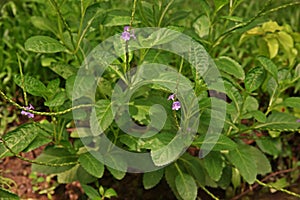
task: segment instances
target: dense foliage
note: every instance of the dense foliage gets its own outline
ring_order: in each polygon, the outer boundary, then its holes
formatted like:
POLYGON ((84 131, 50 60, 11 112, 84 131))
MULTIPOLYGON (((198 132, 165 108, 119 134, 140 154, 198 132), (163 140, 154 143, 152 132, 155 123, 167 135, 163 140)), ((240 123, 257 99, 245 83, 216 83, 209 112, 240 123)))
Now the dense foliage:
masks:
MULTIPOLYGON (((226 198, 233 198, 254 183, 300 197, 296 193, 283 189, 299 179, 299 159, 300 107, 300 1, 192 0, 153 0, 149 1, 57 0, 8 0, 0 2, 0 32, 2 39, 0 45, 0 92, 1 98, 0 117, 1 130, 0 159, 13 155, 32 163, 32 171, 56 176, 58 184, 79 181, 88 198, 93 199, 109 198, 117 195, 113 188, 105 188, 98 184, 106 169, 117 180, 123 179, 127 172, 133 172, 132 163, 116 151, 117 147, 129 153, 149 153, 154 170, 136 170, 143 173, 143 184, 145 189, 153 188, 164 178, 178 199, 196 199, 199 187, 215 199, 219 198, 207 189, 220 188, 226 191, 226 198), (35 161, 24 158, 18 153, 32 151, 42 146, 47 146, 35 161), (277 171, 287 169, 292 172, 271 182, 263 178, 277 171), (196 48, 191 50, 195 55, 186 54, 185 46, 196 48), (97 151, 108 156, 99 159, 97 151), (184 153, 177 145, 186 145, 184 153), (193 41, 191 46, 185 42, 189 39, 193 41), (107 145, 105 137, 114 147, 107 145), (181 144, 182 136, 187 143, 181 144), (128 116, 123 116, 122 112, 128 112, 128 116), (118 104, 128 106, 124 108, 118 104)), ((9 184, 2 182, 0 190, 0 197, 19 198, 9 191, 9 184)))

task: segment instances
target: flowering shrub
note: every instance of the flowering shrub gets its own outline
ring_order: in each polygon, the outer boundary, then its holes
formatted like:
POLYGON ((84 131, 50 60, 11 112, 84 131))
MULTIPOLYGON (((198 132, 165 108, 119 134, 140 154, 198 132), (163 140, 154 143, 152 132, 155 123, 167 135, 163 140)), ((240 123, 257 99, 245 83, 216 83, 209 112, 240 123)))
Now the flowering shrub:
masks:
MULTIPOLYGON (((56 176, 60 185, 78 180, 89 199, 110 198, 118 194, 114 189, 96 186, 106 170, 117 180, 123 179, 127 173, 143 173, 143 185, 145 189, 155 188, 164 178, 178 199, 196 199, 200 189, 215 199, 219 198, 211 188, 225 189, 227 195, 220 198, 238 198, 260 185, 299 197, 300 195, 286 189, 282 182, 292 184, 298 180, 299 155, 292 150, 299 148, 295 141, 299 141, 300 123, 300 63, 300 32, 288 18, 280 22, 275 18, 270 21, 272 14, 298 6, 300 2, 288 2, 277 5, 271 1, 264 2, 222 1, 139 1, 66 1, 54 0, 44 1, 29 0, 18 4, 11 1, 3 3, 1 22, 3 41, 1 58, 4 68, 0 76, 3 81, 0 85, 1 106, 12 105, 15 109, 12 119, 4 110, 0 110, 3 125, 0 147, 0 158, 15 156, 31 163, 33 172, 56 176), (32 151, 45 145, 43 152, 33 161, 23 157, 19 153, 32 151), (17 120, 20 114, 29 119, 18 127, 9 127, 10 123, 17 120), (277 170, 288 170, 294 174, 276 179, 277 170), (10 32, 11 24, 25 24, 21 27, 15 26, 16 33, 10 32), (260 8, 255 15, 252 10, 256 7, 260 8), (272 175, 275 181, 269 184, 272 175)), ((0 190, 0 197, 20 199, 3 186, 0 190)))

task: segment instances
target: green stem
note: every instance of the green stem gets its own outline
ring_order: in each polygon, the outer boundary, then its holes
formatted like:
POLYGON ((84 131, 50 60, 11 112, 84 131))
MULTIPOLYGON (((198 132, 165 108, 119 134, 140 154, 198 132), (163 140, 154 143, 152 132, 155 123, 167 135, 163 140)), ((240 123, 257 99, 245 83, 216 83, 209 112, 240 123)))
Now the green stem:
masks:
POLYGON ((300 194, 295 193, 291 191, 281 188, 278 188, 272 185, 267 184, 262 182, 257 179, 256 180, 256 181, 259 185, 273 189, 278 190, 276 191, 280 191, 293 196, 296 197, 300 198, 300 194))
POLYGON ((55 116, 65 114, 74 110, 82 108, 91 107, 95 105, 93 104, 86 104, 75 106, 65 110, 56 112, 42 112, 31 110, 27 110, 22 106, 12 100, 8 97, 0 90, 0 96, 1 96, 7 101, 17 107, 17 108, 33 114, 49 116, 55 116))
POLYGON ((163 19, 167 12, 169 8, 172 4, 174 1, 175 0, 171 0, 167 5, 163 11, 161 15, 157 26, 160 27, 163 19))
POLYGON ((1 137, 0 138, 0 142, 1 140, 3 144, 9 151, 11 153, 16 157, 22 160, 33 164, 44 165, 44 166, 57 167, 67 166, 74 165, 78 164, 78 161, 74 162, 62 163, 61 164, 51 163, 42 162, 34 160, 31 160, 27 158, 21 156, 14 152, 7 144, 5 140, 1 137))
POLYGON ((214 199, 217 200, 219 200, 219 198, 217 197, 208 190, 203 186, 200 185, 201 189, 204 191, 210 196, 214 199))

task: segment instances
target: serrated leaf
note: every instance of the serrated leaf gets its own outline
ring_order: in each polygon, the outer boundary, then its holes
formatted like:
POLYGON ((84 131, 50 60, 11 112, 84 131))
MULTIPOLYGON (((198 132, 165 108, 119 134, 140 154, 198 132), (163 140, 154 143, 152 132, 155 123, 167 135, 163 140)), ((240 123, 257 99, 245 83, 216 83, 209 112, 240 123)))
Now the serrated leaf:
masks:
POLYGON ((82 167, 89 173, 94 176, 98 178, 101 178, 103 175, 104 171, 104 167, 103 163, 102 163, 91 154, 92 153, 86 152, 88 153, 81 154, 79 157, 79 161, 82 167))
POLYGON ((222 71, 234 76, 235 77, 239 79, 244 80, 245 78, 245 74, 243 69, 241 65, 236 61, 229 57, 223 56, 219 57, 221 58, 215 59, 216 66, 217 64, 218 69, 222 70, 222 71))
POLYGON ((183 199, 179 194, 176 187, 175 180, 175 179, 178 174, 178 172, 175 166, 173 164, 168 166, 165 169, 165 177, 167 182, 169 186, 173 192, 173 193, 177 198, 179 200, 183 199))
POLYGON ((250 111, 248 114, 252 115, 258 122, 262 122, 262 123, 266 122, 267 117, 266 117, 264 113, 259 110, 253 110, 255 111, 250 111))
POLYGON ((283 105, 294 108, 299 108, 300 110, 300 97, 290 97, 286 98, 283 102, 283 105))
POLYGON ((182 198, 182 199, 187 200, 191 200, 196 199, 197 195, 197 186, 195 181, 192 176, 188 175, 190 174, 184 174, 186 173, 179 172, 179 176, 178 174, 175 179, 175 183, 177 190, 179 194, 182 198))
POLYGON ((254 67, 256 68, 252 68, 246 75, 245 82, 245 87, 248 92, 252 92, 259 88, 263 82, 265 78, 265 72, 263 68, 259 67, 254 67))
POLYGON ((260 151, 256 148, 252 146, 249 146, 250 148, 249 152, 248 152, 254 159, 256 163, 257 174, 265 175, 267 173, 271 172, 271 166, 269 161, 265 155, 260 151))
POLYGON ((267 117, 267 121, 264 123, 255 125, 255 128, 266 129, 276 129, 280 130, 291 129, 297 129, 300 127, 300 123, 297 122, 297 118, 292 115, 285 113, 277 112, 273 112, 272 114, 267 117))
POLYGON ((90 119, 90 125, 93 133, 96 134, 100 134, 104 132, 110 125, 113 122, 114 116, 111 108, 112 102, 108 100, 99 100, 95 105, 95 110, 93 110, 90 119))
POLYGON ((224 165, 224 160, 223 162, 222 156, 220 152, 216 152, 212 151, 204 157, 204 164, 205 168, 209 175, 214 181, 218 181, 221 177, 224 165))
MULTIPOLYGON (((41 131, 38 127, 33 124, 25 124, 20 126, 14 130, 9 132, 2 137, 2 140, 4 140, 6 144, 13 152, 17 154, 24 150, 24 149, 30 145, 30 144, 41 131)), ((5 146, 2 141, 0 144, 0 158, 6 157, 7 156, 11 156, 12 154, 5 146)))
POLYGON ((163 168, 155 171, 149 172, 143 174, 143 185, 145 189, 150 189, 154 187, 159 183, 162 178, 164 174, 164 170, 163 168))
POLYGON ((105 162, 105 164, 108 170, 113 176, 115 178, 118 180, 120 180, 124 178, 126 174, 127 168, 127 164, 123 157, 122 156, 112 155, 108 155, 108 156, 104 158, 105 162))
POLYGON ((249 155, 250 147, 246 145, 239 145, 239 147, 233 150, 229 151, 229 152, 227 155, 228 160, 237 168, 244 179, 250 184, 254 183, 256 179, 257 173, 257 168, 255 159, 250 153, 249 155))
POLYGON ((65 166, 50 166, 34 164, 32 166, 32 171, 47 174, 57 174, 68 170, 75 166, 75 164, 77 160, 77 156, 68 152, 66 149, 62 148, 58 148, 48 147, 37 157, 36 161, 41 162, 43 162, 53 164, 60 164, 65 166))
POLYGON ((274 77, 277 82, 278 80, 278 70, 276 65, 269 59, 265 57, 261 56, 257 58, 257 59, 266 70, 270 73, 272 77, 274 77))
POLYGON ((3 188, 0 188, 0 199, 6 200, 4 199, 11 200, 18 200, 21 198, 17 197, 19 196, 3 188))
POLYGON ((200 148, 202 147, 204 143, 207 145, 209 145, 214 146, 212 150, 215 151, 228 150, 232 150, 236 148, 237 148, 237 144, 232 140, 226 136, 221 134, 218 139, 216 143, 214 138, 207 137, 207 139, 205 135, 202 135, 194 140, 193 145, 194 145, 200 148))
POLYGON ((276 157, 281 153, 282 149, 282 144, 280 138, 260 138, 256 140, 256 143, 258 146, 263 152, 273 156, 276 157))
POLYGON ((35 78, 31 76, 27 75, 24 76, 24 83, 22 83, 22 79, 20 75, 15 75, 14 80, 14 81, 19 87, 23 88, 23 84, 24 85, 26 92, 35 96, 39 96, 42 97, 46 95, 46 87, 42 82, 35 78))
POLYGON ((32 51, 38 53, 54 53, 61 52, 67 50, 65 46, 63 45, 58 41, 48 36, 33 36, 26 40, 25 45, 25 49, 29 51, 32 51))

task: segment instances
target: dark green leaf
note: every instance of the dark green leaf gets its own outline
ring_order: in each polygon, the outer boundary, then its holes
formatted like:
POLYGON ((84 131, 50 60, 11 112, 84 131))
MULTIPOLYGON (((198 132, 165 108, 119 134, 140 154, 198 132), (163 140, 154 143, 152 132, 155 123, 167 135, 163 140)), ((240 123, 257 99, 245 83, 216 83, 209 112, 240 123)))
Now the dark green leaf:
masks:
POLYGON ((48 36, 34 36, 26 40, 25 45, 25 49, 29 51, 32 51, 38 53, 52 53, 61 52, 66 50, 66 47, 56 40, 48 36))
POLYGON ((209 175, 214 181, 218 181, 221 177, 223 169, 223 168, 225 164, 223 160, 222 156, 220 152, 217 152, 211 151, 209 154, 204 157, 204 164, 205 168, 209 175))
POLYGON ((229 138, 228 137, 224 135, 220 135, 218 140, 217 142, 213 142, 216 140, 213 138, 209 138, 211 137, 204 138, 207 136, 205 135, 201 135, 201 136, 195 139, 193 143, 193 145, 194 145, 200 148, 203 146, 204 142, 208 145, 211 144, 212 147, 213 145, 213 151, 228 150, 232 150, 236 148, 237 146, 237 144, 229 138))
POLYGON ((182 173, 184 172, 179 172, 175 179, 175 183, 177 190, 179 194, 182 198, 182 199, 187 200, 191 200, 196 199, 197 195, 197 186, 195 181, 192 176, 191 176, 188 174, 182 173))
POLYGON ((104 167, 103 163, 102 163, 91 154, 88 151, 87 153, 81 154, 79 157, 79 161, 82 167, 89 173, 94 176, 98 178, 101 178, 103 175, 104 171, 104 167))
POLYGON ((289 107, 296 108, 300 109, 300 97, 290 97, 286 98, 283 102, 284 105, 289 107))
POLYGON ((265 175, 267 173, 271 172, 271 166, 269 161, 265 155, 260 151, 257 148, 250 146, 250 149, 248 153, 253 157, 256 163, 257 173, 258 174, 265 175))
POLYGON ((248 146, 246 145, 239 145, 239 147, 233 150, 229 151, 229 153, 227 156, 229 161, 237 168, 244 179, 250 184, 254 183, 258 172, 257 173, 257 168, 255 159, 251 153, 250 155, 249 151, 252 149, 248 146))
POLYGON ((78 164, 77 164, 70 169, 61 173, 57 174, 57 179, 58 183, 67 184, 65 183, 70 183, 74 181, 80 181, 80 183, 84 183, 85 184, 93 182, 97 179, 96 178, 92 176, 88 173, 78 164))
POLYGON ((65 91, 60 91, 62 92, 59 92, 51 99, 45 102, 44 103, 45 106, 51 107, 55 107, 63 105, 63 103, 67 100, 67 96, 65 91))
MULTIPOLYGON (((2 137, 2 140, 4 140, 6 144, 13 152, 17 154, 24 150, 24 149, 30 145, 30 144, 41 131, 38 127, 33 124, 26 124, 20 126, 14 130, 9 132, 2 137)), ((5 146, 2 141, 0 144, 0 158, 6 157, 7 156, 11 156, 12 154, 5 146)))
POLYGON ((160 181, 162 178, 164 174, 164 169, 160 169, 155 171, 144 173, 143 176, 143 184, 145 189, 150 189, 157 185, 160 181))
POLYGON ((70 153, 65 149, 64 148, 60 148, 48 147, 42 153, 36 160, 36 161, 46 163, 64 165, 62 166, 52 166, 33 164, 32 167, 32 171, 47 174, 57 174, 68 170, 75 166, 75 162, 77 161, 77 156, 70 153))
POLYGON ((282 144, 280 138, 260 138, 256 140, 256 143, 261 150, 266 153, 275 157, 277 157, 282 151, 281 146, 282 148, 282 144))
POLYGON ((7 200, 19 200, 20 198, 15 194, 3 188, 0 188, 0 199, 7 200))

